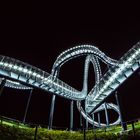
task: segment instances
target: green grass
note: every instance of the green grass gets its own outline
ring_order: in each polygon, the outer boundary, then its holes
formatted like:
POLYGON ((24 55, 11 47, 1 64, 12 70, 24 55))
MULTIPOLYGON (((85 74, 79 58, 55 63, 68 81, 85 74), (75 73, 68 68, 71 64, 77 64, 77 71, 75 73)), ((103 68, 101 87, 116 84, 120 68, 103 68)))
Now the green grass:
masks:
MULTIPOLYGON (((128 126, 128 131, 124 133, 120 133, 122 129, 121 130, 121 126, 116 126, 110 127, 105 130, 105 128, 94 130, 95 131, 91 130, 86 131, 86 140, 137 140, 135 139, 140 140, 140 122, 136 122, 135 125, 136 136, 135 137, 133 136, 132 127, 130 123, 128 126)), ((11 121, 3 120, 1 124, 0 122, 0 140, 34 140, 35 128, 32 128, 27 125, 24 125, 24 124, 11 121)), ((39 127, 37 133, 37 140, 82 140, 84 136, 83 133, 83 131, 75 131, 69 132, 71 131, 57 130, 47 130, 49 129, 39 127)))

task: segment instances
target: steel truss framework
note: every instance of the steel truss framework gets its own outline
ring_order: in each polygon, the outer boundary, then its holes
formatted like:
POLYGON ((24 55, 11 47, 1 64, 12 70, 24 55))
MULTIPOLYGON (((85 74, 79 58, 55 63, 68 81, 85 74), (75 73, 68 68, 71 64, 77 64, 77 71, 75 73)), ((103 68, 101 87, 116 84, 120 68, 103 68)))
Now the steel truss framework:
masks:
MULTIPOLYGON (((71 100, 71 113, 70 130, 73 126, 73 101, 77 101, 77 107, 79 111, 86 120, 88 126, 88 123, 93 124, 93 126, 102 127, 110 125, 114 125, 119 124, 121 120, 121 116, 119 106, 112 103, 106 103, 105 101, 108 96, 114 93, 119 86, 140 67, 140 42, 139 42, 135 45, 126 53, 118 60, 114 60, 101 51, 97 47, 90 45, 82 45, 71 48, 63 52, 59 55, 54 63, 51 74, 48 73, 40 69, 20 61, 6 56, 0 55, 0 77, 1 89, 0 91, 1 93, 4 86, 21 90, 31 90, 31 94, 33 89, 34 88, 38 88, 44 90, 53 94, 50 115, 49 128, 52 128, 53 116, 56 95, 66 98, 71 100), (70 60, 84 55, 86 56, 84 68, 83 83, 83 87, 81 91, 77 90, 66 83, 59 79, 59 75, 60 69, 64 64, 70 60), (88 91, 88 78, 89 68, 90 62, 93 66, 95 75, 95 84, 89 93, 88 91), (114 109, 118 114, 118 119, 114 122, 109 124, 107 109, 114 109), (94 119, 94 114, 105 109, 106 123, 100 123, 100 116, 98 113, 98 123, 94 119), (99 60, 103 62, 109 66, 107 72, 103 75, 100 67, 99 60), (85 106, 83 109, 81 103, 85 99, 85 106)), ((29 104, 31 96, 30 94, 28 101, 25 113, 23 122, 25 122, 27 111, 29 104)))

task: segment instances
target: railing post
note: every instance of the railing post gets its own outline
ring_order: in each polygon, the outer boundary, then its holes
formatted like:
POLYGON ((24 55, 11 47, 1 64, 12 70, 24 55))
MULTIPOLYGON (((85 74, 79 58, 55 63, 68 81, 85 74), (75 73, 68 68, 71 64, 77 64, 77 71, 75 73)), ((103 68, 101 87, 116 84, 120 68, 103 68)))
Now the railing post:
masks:
POLYGON ((1 126, 3 122, 3 117, 1 115, 0 119, 1 117, 1 126))
POLYGON ((29 95, 26 107, 23 120, 23 123, 25 123, 27 114, 28 113, 28 109, 30 104, 31 97, 32 95, 33 89, 31 89, 29 95))
POLYGON ((34 140, 37 140, 37 134, 38 126, 36 124, 35 131, 34 140))
POLYGON ((135 137, 135 130, 134 121, 132 121, 132 126, 133 134, 135 137))

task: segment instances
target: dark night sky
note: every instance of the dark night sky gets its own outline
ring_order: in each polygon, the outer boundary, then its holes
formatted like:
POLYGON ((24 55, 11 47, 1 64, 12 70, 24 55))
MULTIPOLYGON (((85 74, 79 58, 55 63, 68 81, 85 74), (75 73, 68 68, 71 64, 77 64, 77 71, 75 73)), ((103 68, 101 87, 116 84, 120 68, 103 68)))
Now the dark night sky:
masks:
MULTIPOLYGON (((0 53, 20 60, 26 62, 42 69, 50 73, 54 61, 59 54, 66 49, 81 44, 89 44, 97 46, 109 56, 115 59, 119 59, 133 45, 140 40, 140 18, 136 9, 133 5, 127 6, 119 5, 107 6, 98 4, 96 5, 84 4, 77 7, 75 4, 67 6, 58 5, 56 4, 49 8, 45 7, 46 3, 32 4, 32 16, 30 7, 25 13, 22 12, 21 17, 18 12, 14 12, 13 15, 1 17, 1 24, 0 53)), ((139 90, 138 83, 140 80, 137 73, 119 88, 120 97, 123 103, 122 107, 126 115, 125 116, 126 120, 128 120, 127 115, 130 119, 140 117, 140 113, 134 109, 137 105, 140 106, 139 99, 140 95, 138 95, 139 90)), ((1 106, 6 106, 1 110, 2 114, 15 118, 21 119, 23 116, 23 112, 28 95, 21 91, 21 94, 17 91, 5 89, 2 98, 1 106), (4 109, 7 110, 5 113, 4 109), (14 114, 10 112, 15 112, 14 114)), ((46 93, 35 89, 32 97, 30 109, 27 120, 30 121, 48 124, 49 105, 50 105, 51 94, 46 93)), ((80 57, 80 58, 73 60, 61 68, 60 78, 74 87, 80 90, 82 87, 82 78, 84 58, 80 57)), ((54 125, 69 127, 69 101, 58 97, 57 100, 57 105, 55 114, 54 125)), ((90 73, 89 87, 91 88, 93 77, 92 67, 90 73)), ((77 119, 79 115, 76 115, 75 123, 77 119)))

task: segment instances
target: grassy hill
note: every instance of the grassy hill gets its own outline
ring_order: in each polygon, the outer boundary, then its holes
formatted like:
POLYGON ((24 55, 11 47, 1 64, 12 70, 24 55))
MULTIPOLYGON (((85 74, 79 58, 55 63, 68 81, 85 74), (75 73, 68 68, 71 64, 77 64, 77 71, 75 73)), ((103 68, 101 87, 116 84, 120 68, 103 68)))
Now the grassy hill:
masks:
MULTIPOLYGON (((132 130, 131 125, 128 125, 128 131, 122 133, 121 131, 121 127, 119 126, 117 126, 111 127, 106 130, 105 129, 91 130, 86 131, 86 140, 140 140, 140 123, 139 122, 135 123, 135 137, 132 130)), ((0 140, 34 140, 35 132, 36 128, 32 127, 34 128, 28 127, 29 126, 23 124, 19 124, 9 121, 2 121, 0 124, 0 140)), ((49 130, 45 128, 38 127, 37 132, 36 140, 83 140, 84 138, 84 136, 83 131, 75 131, 69 132, 71 131, 57 130, 49 130)))

